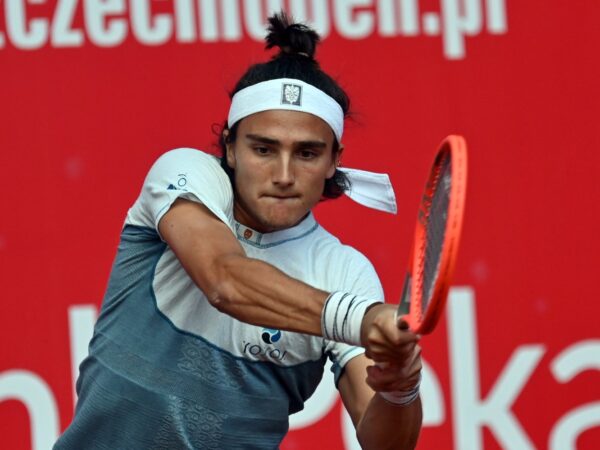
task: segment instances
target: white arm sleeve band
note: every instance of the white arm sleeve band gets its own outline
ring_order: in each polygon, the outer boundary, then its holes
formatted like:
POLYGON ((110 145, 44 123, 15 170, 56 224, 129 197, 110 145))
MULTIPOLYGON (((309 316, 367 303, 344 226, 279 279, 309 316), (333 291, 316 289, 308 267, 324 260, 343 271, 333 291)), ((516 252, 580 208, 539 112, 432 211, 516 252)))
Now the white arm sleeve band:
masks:
POLYGON ((362 321, 367 310, 371 305, 382 302, 361 296, 343 292, 334 292, 329 295, 323 307, 321 318, 321 325, 323 336, 328 339, 353 345, 361 346, 361 341, 360 337, 362 321))

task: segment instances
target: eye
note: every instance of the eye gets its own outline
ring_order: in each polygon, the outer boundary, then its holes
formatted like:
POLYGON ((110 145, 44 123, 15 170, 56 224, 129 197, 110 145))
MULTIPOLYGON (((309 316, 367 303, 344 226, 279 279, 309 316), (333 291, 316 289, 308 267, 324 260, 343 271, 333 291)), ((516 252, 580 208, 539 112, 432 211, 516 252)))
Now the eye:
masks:
POLYGON ((303 159, 312 159, 316 158, 319 154, 316 151, 308 149, 303 149, 298 152, 299 156, 303 159))
POLYGON ((264 146, 255 146, 254 149, 255 152, 260 155, 268 155, 270 152, 269 148, 264 146))

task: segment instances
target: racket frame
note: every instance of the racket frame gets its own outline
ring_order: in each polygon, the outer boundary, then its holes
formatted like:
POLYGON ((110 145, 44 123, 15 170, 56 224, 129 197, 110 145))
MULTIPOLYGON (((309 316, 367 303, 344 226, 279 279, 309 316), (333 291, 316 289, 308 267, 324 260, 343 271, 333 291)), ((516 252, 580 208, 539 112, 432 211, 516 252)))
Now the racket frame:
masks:
POLYGON ((420 334, 427 334, 433 331, 445 306, 447 296, 455 265, 462 227, 466 191, 467 169, 467 150, 466 143, 463 137, 456 135, 451 135, 443 140, 436 155, 419 208, 412 248, 400 303, 397 314, 402 315, 414 332, 420 334), (423 312, 422 286, 422 267, 424 263, 424 255, 426 243, 426 220, 427 210, 423 205, 432 198, 432 191, 436 184, 441 158, 449 157, 451 161, 451 180, 448 210, 444 238, 438 270, 439 272, 429 300, 427 310, 423 312))

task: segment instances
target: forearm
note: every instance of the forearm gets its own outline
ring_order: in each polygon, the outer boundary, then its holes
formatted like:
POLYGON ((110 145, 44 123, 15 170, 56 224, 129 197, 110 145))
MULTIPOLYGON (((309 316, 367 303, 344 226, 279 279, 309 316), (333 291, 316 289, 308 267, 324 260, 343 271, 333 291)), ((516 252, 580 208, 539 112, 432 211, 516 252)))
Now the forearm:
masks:
POLYGON ((387 449, 402 450, 415 448, 421 427, 422 421, 422 412, 420 398, 406 406, 399 406, 389 403, 376 393, 369 403, 357 427, 357 436, 362 448, 366 450, 371 449, 383 450, 387 449))
POLYGON ((221 311, 242 321, 262 326, 317 335, 321 335, 320 316, 327 294, 290 277, 274 267, 261 261, 247 257, 240 244, 227 226, 213 215, 207 208, 200 204, 184 200, 178 200, 164 216, 159 225, 161 234, 196 285, 204 292, 211 304, 221 311))
POLYGON ((215 276, 205 292, 211 304, 221 311, 242 321, 265 327, 275 328, 315 335, 321 335, 321 312, 328 293, 321 291, 290 277, 267 263, 240 255, 229 255, 216 260, 215 276))
MULTIPOLYGON (((328 293, 312 287, 288 276, 273 266, 259 260, 247 257, 243 249, 228 227, 202 205, 184 200, 175 203, 162 219, 159 225, 161 234, 194 282, 205 294, 211 304, 221 311, 241 321, 266 327, 286 330, 326 337, 357 345, 362 344, 361 333, 365 310, 376 300, 338 293, 328 298, 328 293)), ((369 320, 367 325, 377 321, 369 320)))

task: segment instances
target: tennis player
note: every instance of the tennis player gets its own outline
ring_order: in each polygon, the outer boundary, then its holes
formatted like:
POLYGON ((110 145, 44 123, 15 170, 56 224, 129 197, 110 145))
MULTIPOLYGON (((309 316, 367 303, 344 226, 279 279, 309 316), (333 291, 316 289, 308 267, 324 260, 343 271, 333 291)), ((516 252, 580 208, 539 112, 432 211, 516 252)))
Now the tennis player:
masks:
POLYGON ((421 424, 419 385, 421 365, 418 337, 408 330, 404 322, 395 318, 393 305, 384 305, 382 288, 373 267, 363 255, 342 243, 318 225, 310 210, 323 198, 334 198, 349 192, 368 206, 390 209, 389 185, 372 173, 338 170, 343 125, 350 101, 342 89, 321 69, 314 57, 319 35, 301 24, 290 24, 284 14, 271 17, 267 46, 281 49, 271 61, 250 67, 235 87, 227 123, 222 134, 223 155, 221 160, 195 149, 175 149, 161 156, 150 169, 139 197, 128 212, 103 305, 77 384, 78 401, 73 421, 55 445, 55 449, 276 449, 288 430, 288 415, 301 410, 321 379, 326 358, 331 358, 336 385, 355 425, 361 446, 370 449, 406 449, 415 447, 421 424))

